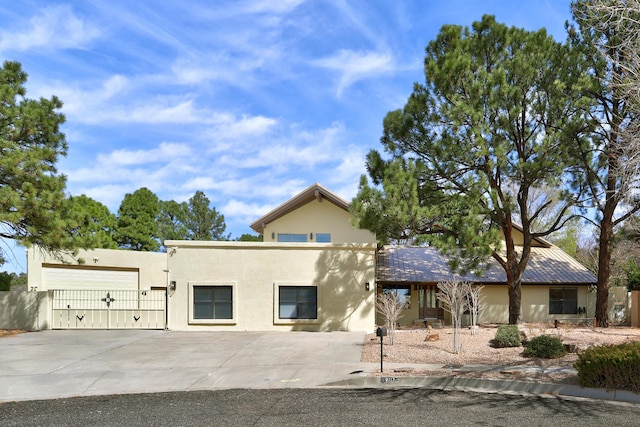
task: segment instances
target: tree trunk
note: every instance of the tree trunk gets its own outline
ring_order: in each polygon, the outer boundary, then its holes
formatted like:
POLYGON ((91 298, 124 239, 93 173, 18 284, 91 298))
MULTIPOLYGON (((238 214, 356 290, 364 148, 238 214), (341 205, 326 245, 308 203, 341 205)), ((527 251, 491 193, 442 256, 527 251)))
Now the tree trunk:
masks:
POLYGON ((519 262, 517 258, 517 253, 515 249, 515 244, 513 236, 513 225, 509 219, 503 230, 506 248, 506 259, 501 264, 505 270, 508 288, 509 310, 509 324, 518 324, 522 322, 521 301, 521 283, 524 270, 528 261, 529 251, 526 247, 528 242, 530 246, 530 236, 525 231, 523 247, 523 251, 519 262))
POLYGON ((612 219, 613 209, 609 212, 606 205, 600 227, 599 245, 598 262, 598 277, 596 297, 596 305, 595 318, 598 327, 608 327, 609 322, 608 315, 609 287, 610 266, 611 256, 611 241, 613 233, 613 221, 612 219))
POLYGON ((517 324, 521 323, 522 319, 521 306, 521 280, 509 279, 508 280, 509 311, 509 324, 517 324))

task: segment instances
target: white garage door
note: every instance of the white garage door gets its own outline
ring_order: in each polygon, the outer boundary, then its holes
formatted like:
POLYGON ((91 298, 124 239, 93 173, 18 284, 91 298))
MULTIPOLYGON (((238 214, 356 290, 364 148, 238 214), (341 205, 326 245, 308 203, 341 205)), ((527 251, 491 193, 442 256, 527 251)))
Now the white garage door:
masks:
POLYGON ((98 289, 121 290, 138 290, 138 269, 96 269, 72 267, 57 268, 55 267, 43 267, 43 281, 44 289, 57 289, 80 290, 98 289))

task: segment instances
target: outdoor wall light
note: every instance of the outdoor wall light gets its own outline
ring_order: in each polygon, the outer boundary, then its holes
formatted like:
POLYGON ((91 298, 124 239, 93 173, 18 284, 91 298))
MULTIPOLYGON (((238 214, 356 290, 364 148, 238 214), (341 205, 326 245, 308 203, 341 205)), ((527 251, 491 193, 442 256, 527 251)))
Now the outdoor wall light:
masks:
POLYGON ((370 290, 370 284, 371 283, 367 282, 365 284, 365 290, 368 291, 370 290))
POLYGON ((170 285, 169 286, 171 291, 175 291, 176 287, 176 281, 170 281, 170 285))
POLYGON ((311 233, 309 234, 310 240, 313 240, 313 233, 311 233))
POLYGON ((275 238, 275 234, 273 231, 271 234, 271 238, 274 239, 275 238))

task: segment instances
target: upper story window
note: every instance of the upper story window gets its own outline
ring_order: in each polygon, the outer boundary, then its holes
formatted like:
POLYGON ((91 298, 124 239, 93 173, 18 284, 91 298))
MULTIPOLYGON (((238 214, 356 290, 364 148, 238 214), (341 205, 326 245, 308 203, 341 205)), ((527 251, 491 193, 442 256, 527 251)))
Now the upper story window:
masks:
POLYGON ((302 234, 282 233, 278 233, 277 237, 277 241, 280 242, 307 242, 308 235, 306 234, 302 234))
POLYGON ((331 234, 329 233, 317 233, 316 236, 316 242, 319 243, 330 243, 331 241, 331 234))

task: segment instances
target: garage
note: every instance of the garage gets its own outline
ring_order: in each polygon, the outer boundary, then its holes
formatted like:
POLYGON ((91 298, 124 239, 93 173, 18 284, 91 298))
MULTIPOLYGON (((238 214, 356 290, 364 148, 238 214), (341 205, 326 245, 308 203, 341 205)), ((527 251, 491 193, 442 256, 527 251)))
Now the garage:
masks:
POLYGON ((138 268, 78 266, 42 264, 42 286, 52 292, 52 329, 164 329, 166 322, 166 298, 164 289, 140 289, 138 268))
POLYGON ((42 270, 42 276, 43 284, 46 289, 63 289, 68 290, 91 289, 132 290, 137 290, 139 281, 139 269, 135 268, 126 268, 122 267, 114 268, 86 266, 70 266, 62 265, 44 264, 42 270))

